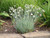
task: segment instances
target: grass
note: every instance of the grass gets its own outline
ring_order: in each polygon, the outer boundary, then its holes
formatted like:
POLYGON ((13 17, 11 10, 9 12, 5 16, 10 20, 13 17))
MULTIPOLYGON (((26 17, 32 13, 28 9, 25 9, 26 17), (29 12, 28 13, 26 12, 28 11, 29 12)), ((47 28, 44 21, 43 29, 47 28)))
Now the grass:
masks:
POLYGON ((37 0, 37 2, 36 2, 38 6, 39 6, 43 9, 45 10, 45 14, 44 12, 42 19, 44 17, 45 20, 43 24, 39 26, 44 26, 45 25, 50 26, 49 22, 50 24, 50 10, 49 12, 50 8, 50 0, 37 0), (46 3, 46 1, 47 1, 47 2, 46 3))
POLYGON ((24 5, 27 4, 34 4, 34 0, 0 0, 0 12, 4 11, 9 12, 9 7, 16 5, 16 7, 20 6, 24 8, 24 5))
POLYGON ((8 12, 10 6, 12 6, 16 4, 16 0, 0 0, 0 12, 4 11, 8 12))

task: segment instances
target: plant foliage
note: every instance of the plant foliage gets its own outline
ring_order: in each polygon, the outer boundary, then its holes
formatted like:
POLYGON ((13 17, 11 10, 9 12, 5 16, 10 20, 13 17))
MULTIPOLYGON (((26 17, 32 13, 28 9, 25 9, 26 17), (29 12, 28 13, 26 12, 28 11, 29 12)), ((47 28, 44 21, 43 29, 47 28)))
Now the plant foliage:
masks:
POLYGON ((33 3, 34 0, 0 0, 0 12, 4 11, 9 12, 9 7, 17 5, 15 6, 18 7, 20 6, 24 8, 24 5, 27 4, 34 4, 34 1, 33 3))
POLYGON ((32 5, 26 4, 24 10, 22 7, 14 8, 16 7, 12 8, 14 7, 10 7, 9 11, 14 25, 16 25, 14 27, 16 28, 18 32, 25 33, 26 32, 30 32, 34 30, 34 25, 37 20, 41 17, 42 17, 42 13, 45 12, 44 10, 37 6, 30 4, 32 5))
POLYGON ((50 8, 50 0, 37 0, 36 2, 38 6, 39 6, 43 9, 45 10, 45 14, 44 12, 42 19, 44 16, 44 20, 45 19, 43 24, 39 26, 43 26, 46 25, 50 26, 50 10, 49 12, 50 8))

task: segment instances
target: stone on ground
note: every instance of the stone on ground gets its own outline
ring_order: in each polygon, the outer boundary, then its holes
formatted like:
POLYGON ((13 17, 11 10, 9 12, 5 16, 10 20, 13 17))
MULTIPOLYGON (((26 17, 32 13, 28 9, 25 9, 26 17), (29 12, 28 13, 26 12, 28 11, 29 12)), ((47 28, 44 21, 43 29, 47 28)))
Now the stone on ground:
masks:
POLYGON ((0 38, 50 38, 50 32, 46 32, 43 31, 39 32, 33 32, 22 34, 0 34, 0 38))
POLYGON ((22 35, 26 38, 50 38, 50 33, 45 31, 40 31, 42 32, 34 32, 23 34, 22 35))
POLYGON ((0 38, 24 38, 19 34, 0 34, 0 38))

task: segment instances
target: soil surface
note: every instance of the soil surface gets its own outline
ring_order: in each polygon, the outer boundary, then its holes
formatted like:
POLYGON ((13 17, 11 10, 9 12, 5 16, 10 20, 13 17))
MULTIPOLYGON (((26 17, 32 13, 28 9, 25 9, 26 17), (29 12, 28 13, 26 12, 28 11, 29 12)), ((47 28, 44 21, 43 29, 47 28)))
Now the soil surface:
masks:
MULTIPOLYGON (((6 18, 6 19, 0 17, 0 19, 5 21, 7 23, 3 23, 3 24, 0 29, 0 33, 17 33, 16 29, 13 27, 12 23, 10 18, 6 18)), ((36 27, 35 30, 36 31, 50 31, 50 28, 44 27, 38 28, 40 27, 36 27)))
POLYGON ((0 18, 2 20, 6 22, 4 23, 3 24, 0 29, 0 33, 17 33, 16 29, 13 27, 12 23, 10 18, 5 18, 7 19, 0 18))

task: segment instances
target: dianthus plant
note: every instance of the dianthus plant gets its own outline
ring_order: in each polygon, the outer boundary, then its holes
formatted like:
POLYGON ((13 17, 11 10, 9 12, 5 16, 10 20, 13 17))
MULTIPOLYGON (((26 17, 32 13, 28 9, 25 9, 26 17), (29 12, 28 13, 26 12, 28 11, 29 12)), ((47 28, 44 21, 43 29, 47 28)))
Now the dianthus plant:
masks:
POLYGON ((14 7, 10 7, 9 11, 10 13, 11 19, 12 17, 12 21, 14 25, 14 26, 18 32, 24 33, 29 32, 35 31, 34 30, 34 25, 37 20, 41 17, 43 12, 46 12, 44 10, 37 6, 31 4, 31 5, 26 4, 24 8, 24 9, 21 7, 16 8, 14 7))

